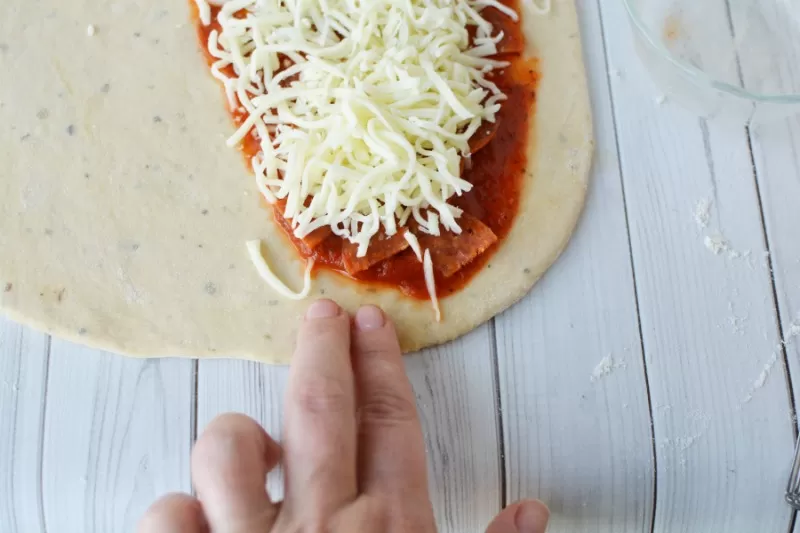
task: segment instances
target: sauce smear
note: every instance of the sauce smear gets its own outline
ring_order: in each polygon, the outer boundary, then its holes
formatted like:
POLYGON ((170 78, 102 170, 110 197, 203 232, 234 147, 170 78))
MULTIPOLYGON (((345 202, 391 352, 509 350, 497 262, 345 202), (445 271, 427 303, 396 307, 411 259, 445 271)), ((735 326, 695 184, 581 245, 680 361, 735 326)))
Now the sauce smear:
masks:
MULTIPOLYGON (((530 124, 535 112, 536 89, 540 75, 537 60, 521 57, 525 42, 520 24, 494 8, 483 9, 482 14, 505 37, 498 45, 498 59, 510 62, 510 67, 492 72, 492 80, 507 96, 497 116, 497 124, 484 123, 471 140, 471 146, 477 150, 463 165, 462 178, 473 184, 473 189, 461 197, 453 196, 449 201, 487 226, 497 237, 497 241, 461 269, 447 277, 437 273, 435 277, 438 296, 445 297, 463 288, 487 263, 513 226, 525 180, 530 124)), ((394 287, 411 297, 428 300, 428 296, 422 264, 410 248, 355 274, 347 274, 344 263, 342 239, 332 235, 312 248, 294 236, 290 224, 278 209, 271 206, 276 221, 301 255, 315 260, 315 268, 329 269, 349 278, 363 283, 394 287)), ((215 61, 206 48, 210 31, 221 29, 215 19, 220 8, 212 5, 212 23, 207 27, 201 23, 194 0, 189 0, 201 47, 210 66, 215 61)), ((239 147, 248 163, 260 150, 259 141, 248 134, 239 147)), ((233 121, 239 126, 247 117, 240 110, 231 110, 233 121)), ((504 4, 518 12, 517 0, 503 0, 504 4)), ((228 67, 228 75, 233 76, 232 67, 228 67)))

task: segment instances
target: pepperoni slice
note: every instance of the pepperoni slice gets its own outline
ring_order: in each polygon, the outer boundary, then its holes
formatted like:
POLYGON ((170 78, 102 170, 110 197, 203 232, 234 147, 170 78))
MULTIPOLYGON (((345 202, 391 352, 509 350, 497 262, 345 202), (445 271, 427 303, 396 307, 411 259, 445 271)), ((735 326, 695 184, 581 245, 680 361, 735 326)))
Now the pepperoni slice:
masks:
MULTIPOLYGON (((503 31, 503 37, 497 45, 497 55, 502 56, 506 55, 510 56, 523 54, 524 48, 524 37, 522 33, 520 24, 514 21, 507 15, 492 7, 486 7, 480 13, 483 18, 492 25, 495 32, 503 31)), ((503 2, 505 4, 509 6, 510 2, 503 2)), ((506 59, 499 56, 498 59, 506 59)))
POLYGON ((324 226, 313 231, 302 239, 305 244, 312 250, 316 249, 319 245, 323 243, 331 234, 332 236, 332 231, 329 226, 324 226))
POLYGON ((406 230, 402 229, 392 236, 386 236, 382 228, 381 231, 371 239, 366 255, 363 257, 357 257, 357 253, 358 245, 352 243, 346 240, 342 240, 342 258, 345 269, 350 275, 354 275, 366 270, 372 266, 405 250, 410 246, 404 235, 406 230))
POLYGON ((499 119, 497 119, 493 122, 483 121, 477 130, 469 140, 470 153, 474 155, 490 143, 497 133, 499 128, 499 119))
POLYGON ((284 218, 283 213, 286 208, 286 201, 279 200, 273 207, 273 212, 275 217, 275 221, 280 225, 292 241, 297 249, 305 256, 307 257, 333 234, 329 226, 324 226, 313 231, 301 239, 294 236, 294 229, 291 222, 284 218))
POLYGON ((429 249, 434 268, 439 273, 446 278, 451 276, 463 268, 493 245, 498 239, 492 230, 476 218, 464 212, 458 221, 463 233, 458 235, 448 231, 443 233, 439 236, 433 236, 422 233, 417 233, 417 237, 421 247, 429 249))
MULTIPOLYGON (((274 205, 274 214, 276 220, 291 237, 296 246, 300 242, 307 253, 304 255, 308 255, 330 236, 333 233, 329 226, 324 226, 315 230, 301 239, 296 238, 290 222, 284 218, 283 214, 287 205, 285 200, 278 200, 274 205)), ((307 203, 311 200, 308 198, 307 203)))

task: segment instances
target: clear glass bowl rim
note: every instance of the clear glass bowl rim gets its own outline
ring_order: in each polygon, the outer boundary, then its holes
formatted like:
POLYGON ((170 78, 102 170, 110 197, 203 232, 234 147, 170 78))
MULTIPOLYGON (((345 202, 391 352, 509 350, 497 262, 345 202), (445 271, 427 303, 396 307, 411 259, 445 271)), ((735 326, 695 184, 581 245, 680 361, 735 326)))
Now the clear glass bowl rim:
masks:
POLYGON ((703 71, 678 59, 658 40, 652 34, 638 14, 636 7, 632 4, 638 0, 622 0, 630 19, 638 32, 642 35, 649 45, 679 69, 687 76, 693 79, 696 83, 708 85, 715 89, 752 102, 775 104, 800 104, 800 94, 767 94, 751 92, 723 81, 714 79, 703 71))

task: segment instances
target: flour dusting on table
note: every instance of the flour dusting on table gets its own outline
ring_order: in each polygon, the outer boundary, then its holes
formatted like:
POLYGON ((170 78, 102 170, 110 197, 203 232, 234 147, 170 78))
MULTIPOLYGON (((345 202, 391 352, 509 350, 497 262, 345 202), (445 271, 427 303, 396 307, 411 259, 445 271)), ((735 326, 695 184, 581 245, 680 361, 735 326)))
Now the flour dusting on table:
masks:
POLYGON ((628 367, 624 361, 615 361, 612 354, 607 354, 597 365, 591 374, 590 381, 594 383, 609 375, 618 369, 628 367))
POLYGON ((699 229, 706 229, 709 224, 711 216, 711 209, 712 203, 710 199, 702 198, 696 205, 694 211, 694 219, 699 229))
POLYGON ((705 237, 704 242, 706 248, 716 255, 720 255, 724 252, 727 252, 731 250, 730 245, 726 238, 719 233, 716 233, 705 237))
POLYGON ((743 403, 749 403, 753 398, 754 393, 763 388, 766 384, 780 358, 780 354, 785 347, 789 346, 794 339, 800 335, 800 316, 789 325, 789 326, 783 338, 773 352, 768 360, 763 367, 760 373, 752 385, 751 389, 743 401, 743 403))

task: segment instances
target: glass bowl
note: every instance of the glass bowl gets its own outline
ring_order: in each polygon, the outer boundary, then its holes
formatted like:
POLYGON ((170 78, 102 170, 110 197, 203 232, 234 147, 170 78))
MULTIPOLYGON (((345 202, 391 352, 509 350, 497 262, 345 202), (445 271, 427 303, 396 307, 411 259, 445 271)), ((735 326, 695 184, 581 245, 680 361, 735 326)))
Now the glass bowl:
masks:
POLYGON ((746 124, 769 122, 800 113, 800 0, 623 0, 631 19, 638 52, 656 82, 667 95, 708 119, 723 118, 746 124))

